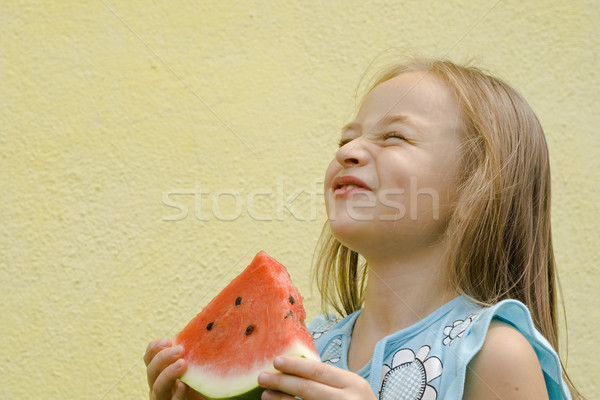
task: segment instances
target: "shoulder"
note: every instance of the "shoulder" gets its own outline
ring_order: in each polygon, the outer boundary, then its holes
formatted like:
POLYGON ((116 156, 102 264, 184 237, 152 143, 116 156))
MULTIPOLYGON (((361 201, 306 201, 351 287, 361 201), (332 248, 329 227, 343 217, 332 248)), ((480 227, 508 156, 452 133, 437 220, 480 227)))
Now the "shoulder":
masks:
POLYGON ((466 373, 464 399, 501 399, 505 398, 518 399, 547 399, 548 395, 542 369, 536 353, 527 338, 520 331, 505 323, 494 319, 490 324, 482 347, 468 365, 466 373))

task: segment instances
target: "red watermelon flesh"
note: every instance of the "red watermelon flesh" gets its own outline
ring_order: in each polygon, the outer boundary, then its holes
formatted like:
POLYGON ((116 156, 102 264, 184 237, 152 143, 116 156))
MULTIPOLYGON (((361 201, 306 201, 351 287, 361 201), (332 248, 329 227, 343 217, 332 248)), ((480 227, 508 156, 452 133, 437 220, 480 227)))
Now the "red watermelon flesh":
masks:
POLYGON ((174 339, 174 343, 184 346, 183 358, 188 362, 188 369, 181 379, 193 389, 211 399, 260 399, 261 390, 258 386, 257 378, 261 371, 273 370, 273 359, 279 355, 294 355, 319 360, 312 338, 304 323, 306 314, 302 304, 303 298, 293 284, 285 267, 261 251, 255 257, 251 264, 214 298, 174 339))

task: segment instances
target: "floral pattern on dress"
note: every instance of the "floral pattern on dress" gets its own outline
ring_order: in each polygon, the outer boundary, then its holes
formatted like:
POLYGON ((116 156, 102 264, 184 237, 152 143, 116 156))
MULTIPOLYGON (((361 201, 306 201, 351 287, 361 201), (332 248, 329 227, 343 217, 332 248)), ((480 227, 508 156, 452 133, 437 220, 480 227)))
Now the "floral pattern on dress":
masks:
POLYGON ((330 341, 324 350, 321 355, 321 360, 326 363, 333 364, 337 364, 341 360, 342 354, 342 336, 337 336, 332 340, 330 341))
POLYGON ((331 317, 333 318, 326 319, 314 328, 311 333, 313 338, 313 339, 317 339, 327 332, 340 321, 336 318, 331 317))
POLYGON ((416 354, 411 349, 405 348, 401 349, 396 352, 392 359, 391 365, 384 364, 382 370, 382 382, 379 394, 379 400, 437 400, 437 390, 429 383, 440 376, 443 368, 442 363, 438 357, 427 357, 431 349, 430 346, 425 345, 420 348, 416 354))
POLYGON ((458 320, 454 321, 452 325, 446 326, 443 331, 444 336, 443 343, 444 345, 449 346, 456 340, 462 337, 468 328, 471 324, 477 317, 479 313, 475 313, 470 315, 463 320, 458 320))

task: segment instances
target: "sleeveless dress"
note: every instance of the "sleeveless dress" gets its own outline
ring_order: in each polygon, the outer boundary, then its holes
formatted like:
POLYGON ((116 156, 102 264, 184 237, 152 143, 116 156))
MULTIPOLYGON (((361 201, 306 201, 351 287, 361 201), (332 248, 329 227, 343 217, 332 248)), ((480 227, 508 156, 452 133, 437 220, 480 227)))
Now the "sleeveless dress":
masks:
MULTIPOLYGON (((550 400, 572 399, 563 378, 559 358, 548 342, 534 327, 530 313, 524 304, 515 300, 504 300, 489 308, 481 307, 463 296, 458 296, 417 323, 383 338, 376 345, 371 360, 357 373, 369 382, 377 398, 381 400, 458 400, 462 399, 467 365, 482 347, 491 319, 497 319, 513 326, 525 336, 535 351, 541 364, 550 400)), ((312 320, 308 326, 322 361, 347 370, 347 355, 354 323, 362 310, 358 310, 343 319, 337 319, 332 315, 321 315, 312 320)))

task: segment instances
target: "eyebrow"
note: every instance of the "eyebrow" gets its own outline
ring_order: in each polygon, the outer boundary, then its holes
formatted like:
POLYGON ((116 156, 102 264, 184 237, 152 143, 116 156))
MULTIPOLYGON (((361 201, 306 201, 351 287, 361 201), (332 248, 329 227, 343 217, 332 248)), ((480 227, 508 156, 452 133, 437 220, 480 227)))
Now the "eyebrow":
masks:
MULTIPOLYGON (((383 127, 391 125, 395 123, 401 123, 411 127, 420 133, 420 129, 409 116, 402 114, 397 114, 393 115, 391 114, 387 114, 382 118, 370 129, 373 130, 378 126, 382 126, 383 127)), ((348 131, 353 130, 361 132, 361 125, 356 122, 352 122, 347 124, 342 128, 341 133, 343 134, 348 131)))

